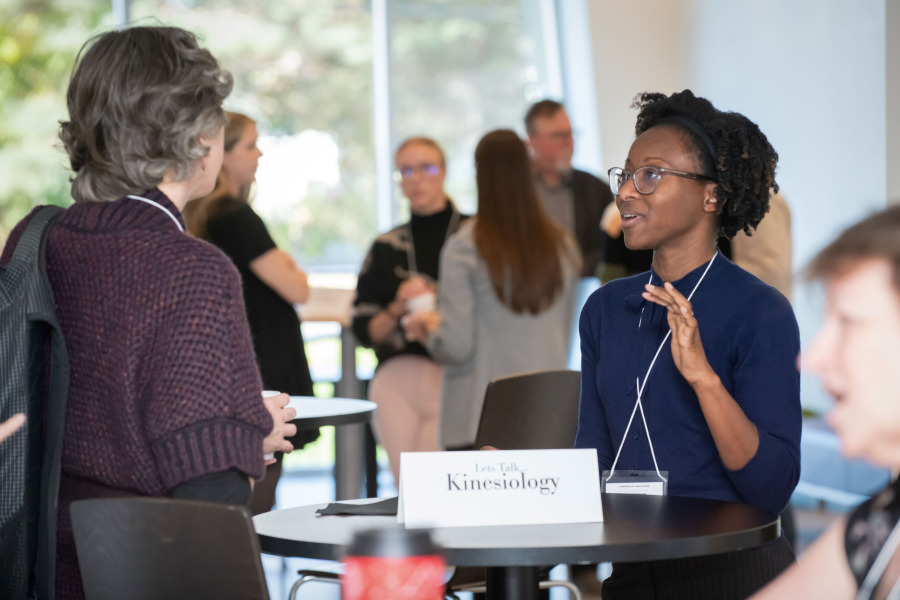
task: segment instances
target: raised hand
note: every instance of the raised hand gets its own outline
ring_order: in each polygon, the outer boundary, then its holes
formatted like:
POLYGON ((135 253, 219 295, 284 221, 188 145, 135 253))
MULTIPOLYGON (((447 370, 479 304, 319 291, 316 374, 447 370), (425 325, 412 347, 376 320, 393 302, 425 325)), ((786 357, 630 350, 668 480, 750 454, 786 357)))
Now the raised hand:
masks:
POLYGON ((706 358, 699 332, 698 322, 694 315, 691 303, 668 281, 661 286, 645 285, 645 291, 641 294, 644 299, 665 307, 668 311, 667 320, 672 333, 671 348, 674 362, 679 371, 692 386, 715 374, 706 358))

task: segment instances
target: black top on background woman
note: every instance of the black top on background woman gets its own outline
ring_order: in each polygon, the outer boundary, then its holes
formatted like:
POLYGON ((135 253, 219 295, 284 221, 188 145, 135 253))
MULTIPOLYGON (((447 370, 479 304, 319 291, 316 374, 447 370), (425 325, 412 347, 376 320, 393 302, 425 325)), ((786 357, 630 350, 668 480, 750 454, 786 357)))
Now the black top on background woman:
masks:
MULTIPOLYGON (((257 124, 248 116, 227 111, 224 138, 224 156, 215 189, 207 196, 190 202, 185 208, 185 219, 190 233, 209 241, 224 251, 234 263, 241 275, 246 310, 264 388, 294 395, 313 396, 313 388, 298 316, 294 304, 306 302, 309 290, 306 274, 297 267, 290 255, 276 246, 262 220, 249 204, 250 189, 255 179, 259 159, 262 155, 257 146, 257 124)), ((282 455, 278 454, 276 463, 268 465, 266 477, 255 486, 250 510, 255 514, 270 510, 275 501, 275 486, 280 476, 282 455)), ((300 432, 291 440, 297 449, 318 438, 318 430, 300 432)))

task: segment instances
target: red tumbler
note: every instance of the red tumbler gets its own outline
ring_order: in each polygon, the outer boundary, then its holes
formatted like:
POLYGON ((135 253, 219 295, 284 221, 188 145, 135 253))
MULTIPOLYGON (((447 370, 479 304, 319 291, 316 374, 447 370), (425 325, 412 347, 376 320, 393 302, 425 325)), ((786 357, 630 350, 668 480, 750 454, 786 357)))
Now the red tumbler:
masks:
POLYGON ((438 549, 432 541, 428 530, 397 527, 361 531, 356 533, 344 561, 345 569, 342 578, 342 600, 442 600, 444 596, 444 575, 445 563, 438 549))

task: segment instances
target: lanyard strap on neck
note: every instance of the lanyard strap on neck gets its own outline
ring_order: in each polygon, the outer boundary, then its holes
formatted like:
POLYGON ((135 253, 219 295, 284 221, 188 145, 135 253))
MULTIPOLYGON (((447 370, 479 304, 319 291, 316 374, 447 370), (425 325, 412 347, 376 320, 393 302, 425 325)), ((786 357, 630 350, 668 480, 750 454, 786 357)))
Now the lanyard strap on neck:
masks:
POLYGON ((156 207, 166 213, 173 221, 181 232, 183 233, 185 232, 184 228, 178 220, 165 206, 150 199, 139 196, 133 195, 126 196, 131 199, 138 200, 156 207))
MULTIPOLYGON (((636 382, 637 398, 621 442, 610 470, 610 476, 613 474, 634 418, 636 412, 639 408, 640 411, 652 457, 657 474, 664 481, 666 481, 660 472, 642 404, 642 395, 652 369, 663 347, 671 335, 671 329, 669 329, 664 338, 658 347, 647 370, 642 384, 637 377, 636 382)), ((707 265, 701 276, 686 299, 690 301, 708 272, 718 254, 718 250, 707 264, 707 265)), ((649 279, 648 283, 652 282, 652 271, 649 279)), ((640 329, 641 320, 638 325, 640 329)))

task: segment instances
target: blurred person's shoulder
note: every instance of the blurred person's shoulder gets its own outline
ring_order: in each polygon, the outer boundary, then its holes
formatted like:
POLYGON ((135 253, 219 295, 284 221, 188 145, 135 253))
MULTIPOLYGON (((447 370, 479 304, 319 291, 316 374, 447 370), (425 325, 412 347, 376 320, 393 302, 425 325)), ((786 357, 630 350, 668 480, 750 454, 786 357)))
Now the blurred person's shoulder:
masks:
POLYGON ((409 223, 405 222, 392 228, 385 232, 378 235, 374 240, 373 245, 391 246, 397 248, 405 244, 409 237, 409 223))

